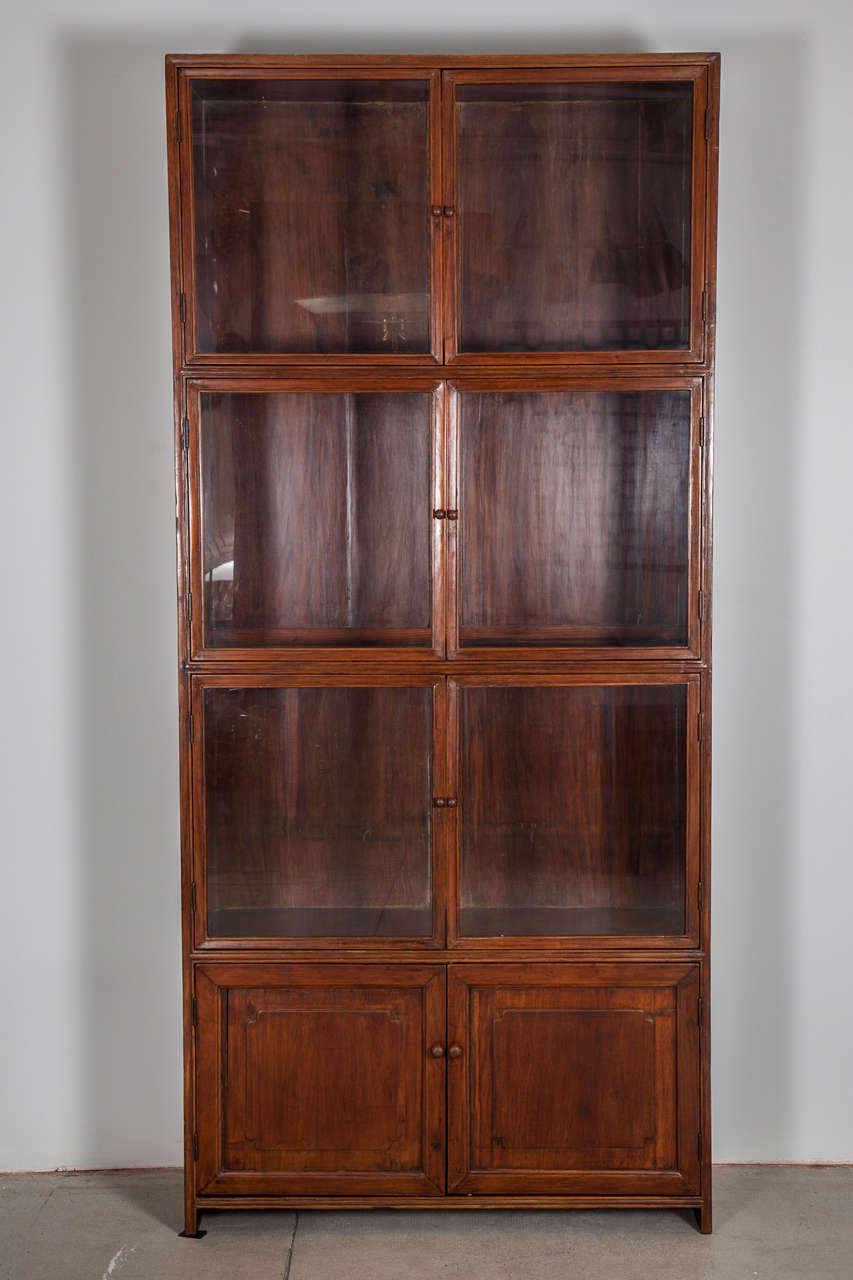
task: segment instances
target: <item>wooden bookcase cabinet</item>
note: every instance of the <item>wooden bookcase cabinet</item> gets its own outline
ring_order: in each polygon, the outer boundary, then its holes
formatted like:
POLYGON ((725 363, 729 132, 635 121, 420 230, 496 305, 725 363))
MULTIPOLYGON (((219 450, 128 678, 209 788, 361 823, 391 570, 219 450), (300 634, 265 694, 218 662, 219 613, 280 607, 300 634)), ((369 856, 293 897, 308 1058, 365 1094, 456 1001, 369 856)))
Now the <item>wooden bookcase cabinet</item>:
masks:
POLYGON ((186 1234, 207 1207, 690 1206, 711 1230, 709 1058, 708 1054, 711 466, 719 55, 711 54, 483 58, 175 56, 166 59, 172 265, 177 497, 185 1026, 186 1234))

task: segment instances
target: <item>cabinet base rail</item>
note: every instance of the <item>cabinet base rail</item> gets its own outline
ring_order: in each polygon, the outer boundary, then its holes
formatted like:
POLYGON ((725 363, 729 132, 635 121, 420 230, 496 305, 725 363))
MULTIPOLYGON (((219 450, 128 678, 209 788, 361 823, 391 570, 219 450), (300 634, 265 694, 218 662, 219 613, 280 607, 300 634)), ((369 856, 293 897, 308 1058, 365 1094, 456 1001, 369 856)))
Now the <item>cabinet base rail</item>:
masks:
POLYGON ((207 1233, 199 1229, 198 1220, 204 1212, 212 1210, 284 1209, 339 1210, 396 1209, 400 1210, 467 1209, 694 1209, 699 1231, 703 1234, 711 1233, 711 1201, 700 1196, 540 1196, 520 1195, 488 1196, 467 1194, 435 1197, 377 1196, 252 1196, 234 1197, 214 1196, 197 1198, 186 1228, 180 1235, 189 1238, 200 1238, 207 1233))

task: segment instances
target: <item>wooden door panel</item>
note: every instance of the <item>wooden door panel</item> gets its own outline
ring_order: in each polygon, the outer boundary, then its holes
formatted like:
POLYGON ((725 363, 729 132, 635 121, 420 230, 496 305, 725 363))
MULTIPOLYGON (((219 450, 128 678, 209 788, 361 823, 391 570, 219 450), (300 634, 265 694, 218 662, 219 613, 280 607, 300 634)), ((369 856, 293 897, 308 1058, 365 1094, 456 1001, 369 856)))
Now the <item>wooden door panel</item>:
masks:
POLYGON ((431 1045, 444 1043, 444 968, 436 967, 345 965, 205 966, 197 971, 199 1014, 198 1082, 199 1183, 203 1194, 440 1194, 444 1184, 444 1064, 430 1053, 431 1045))
POLYGON ((474 1194, 690 1194, 698 1188, 698 967, 687 965, 562 964, 558 965, 452 965, 448 985, 448 1043, 462 1052, 450 1054, 448 1084, 449 1144, 449 1190, 474 1194))

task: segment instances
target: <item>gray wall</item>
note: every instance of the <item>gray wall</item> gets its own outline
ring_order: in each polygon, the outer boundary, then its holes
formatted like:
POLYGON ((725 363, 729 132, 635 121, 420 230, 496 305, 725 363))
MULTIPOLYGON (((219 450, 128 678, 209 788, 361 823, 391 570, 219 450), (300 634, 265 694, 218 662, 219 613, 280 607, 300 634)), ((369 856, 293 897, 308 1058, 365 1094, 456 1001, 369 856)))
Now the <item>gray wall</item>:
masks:
POLYGON ((4 592, 4 882, 0 899, 5 1048, 0 1057, 0 1168, 168 1164, 180 1161, 180 1035, 175 633, 168 273, 162 55, 168 51, 479 52, 720 49, 723 53, 716 532, 714 985, 713 1026, 715 1157, 722 1160, 853 1160, 851 973, 853 966, 850 750, 853 716, 838 658, 851 641, 851 606, 849 318, 853 295, 849 87, 853 26, 845 0, 720 3, 551 0, 437 0, 420 8, 383 0, 318 0, 307 9, 275 0, 155 0, 35 2, 16 8, 4 26, 4 283, 3 399, 5 526, 11 537, 4 592))

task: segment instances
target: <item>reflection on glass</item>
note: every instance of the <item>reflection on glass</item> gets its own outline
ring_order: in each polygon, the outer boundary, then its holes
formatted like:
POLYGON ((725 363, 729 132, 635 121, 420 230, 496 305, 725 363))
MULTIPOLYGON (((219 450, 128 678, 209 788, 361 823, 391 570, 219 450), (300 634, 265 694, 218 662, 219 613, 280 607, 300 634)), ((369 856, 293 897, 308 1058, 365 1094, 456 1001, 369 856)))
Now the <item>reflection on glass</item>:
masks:
POLYGON ((686 831, 686 688, 682 685, 651 686, 495 687, 461 689, 461 927, 466 936, 656 935, 684 932, 686 831))
POLYGON ((201 353, 416 353, 429 351, 428 87, 426 81, 218 80, 199 79, 193 82, 192 111, 196 346, 201 353))
POLYGON ((469 352, 503 352, 683 348, 689 347, 692 85, 677 83, 462 84, 457 89, 461 336, 460 349, 469 352))
POLYGON ((429 936, 432 932, 430 860, 430 790, 431 690, 422 688, 208 688, 204 695, 205 837, 210 937, 337 936, 429 936))
POLYGON ((461 644, 683 644, 687 641, 691 407, 689 391, 570 391, 461 393, 461 644))
POLYGON ((208 645, 430 644, 430 394, 362 393, 203 394, 201 428, 203 495, 205 636, 208 645))

